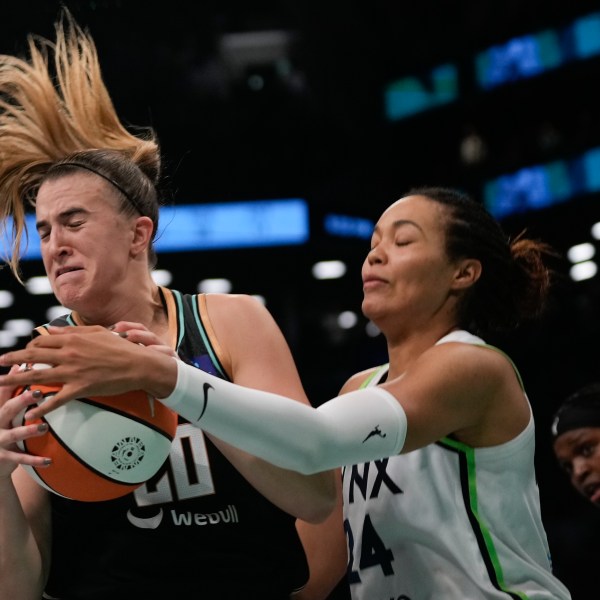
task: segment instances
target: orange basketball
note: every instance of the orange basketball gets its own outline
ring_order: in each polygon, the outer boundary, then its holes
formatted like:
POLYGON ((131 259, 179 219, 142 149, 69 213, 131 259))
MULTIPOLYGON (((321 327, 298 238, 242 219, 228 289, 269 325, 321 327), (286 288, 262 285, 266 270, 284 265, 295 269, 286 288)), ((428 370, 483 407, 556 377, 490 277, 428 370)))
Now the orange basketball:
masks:
MULTIPOLYGON (((42 468, 24 466, 28 473, 47 490, 64 497, 81 501, 102 501, 117 498, 133 491, 157 473, 168 457, 177 426, 177 414, 141 390, 113 396, 81 398, 69 402, 35 421, 24 421, 25 410, 13 420, 13 426, 47 423, 50 430, 42 436, 28 439, 20 444, 21 449, 31 454, 52 458, 52 465, 42 468)), ((38 406, 60 390, 61 384, 28 386, 33 390, 39 389, 43 394, 38 406)))

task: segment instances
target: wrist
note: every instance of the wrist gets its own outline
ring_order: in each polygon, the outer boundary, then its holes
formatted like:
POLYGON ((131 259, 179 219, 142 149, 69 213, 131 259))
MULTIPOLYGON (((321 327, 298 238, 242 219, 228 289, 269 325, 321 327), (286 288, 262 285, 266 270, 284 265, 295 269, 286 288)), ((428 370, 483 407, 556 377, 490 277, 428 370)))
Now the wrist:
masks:
POLYGON ((143 361, 142 368, 140 389, 144 390, 151 396, 158 399, 169 396, 175 389, 177 381, 177 364, 178 360, 173 357, 151 349, 148 353, 148 359, 143 361))

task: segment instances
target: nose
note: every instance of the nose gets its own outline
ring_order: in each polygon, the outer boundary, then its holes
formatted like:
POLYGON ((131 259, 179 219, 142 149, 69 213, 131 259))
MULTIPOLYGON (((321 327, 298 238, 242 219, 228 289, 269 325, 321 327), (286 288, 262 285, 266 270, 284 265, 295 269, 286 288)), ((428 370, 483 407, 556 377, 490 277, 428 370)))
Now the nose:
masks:
POLYGON ((367 261, 371 264, 376 264, 384 262, 386 255, 381 243, 376 245, 369 252, 367 256, 367 261))
POLYGON ((42 244, 42 249, 48 257, 57 258, 64 255, 68 255, 70 251, 70 248, 67 242, 66 237, 60 227, 54 227, 50 233, 49 233, 45 244, 42 244))

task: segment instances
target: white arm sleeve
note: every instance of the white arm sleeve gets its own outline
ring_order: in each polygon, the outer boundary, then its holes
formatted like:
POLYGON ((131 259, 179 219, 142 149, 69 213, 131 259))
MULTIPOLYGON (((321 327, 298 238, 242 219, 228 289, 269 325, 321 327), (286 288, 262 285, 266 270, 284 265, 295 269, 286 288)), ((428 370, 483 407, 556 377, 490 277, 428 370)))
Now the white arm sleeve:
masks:
POLYGON ((365 462, 398 454, 403 447, 407 424, 405 412, 394 396, 383 389, 374 387, 348 393, 330 400, 316 409, 288 398, 271 393, 244 387, 225 381, 177 360, 178 374, 176 386, 172 393, 160 401, 196 426, 241 449, 281 467, 307 474, 314 473, 345 465, 365 462))

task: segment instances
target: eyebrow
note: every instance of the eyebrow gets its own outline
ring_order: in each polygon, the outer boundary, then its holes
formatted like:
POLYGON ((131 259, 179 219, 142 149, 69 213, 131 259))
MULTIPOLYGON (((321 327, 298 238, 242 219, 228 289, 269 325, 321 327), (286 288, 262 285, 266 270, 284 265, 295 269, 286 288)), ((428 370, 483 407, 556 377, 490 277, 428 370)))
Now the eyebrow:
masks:
MULTIPOLYGON (((82 214, 89 214, 89 211, 81 207, 74 207, 61 212, 58 216, 58 220, 62 221, 66 221, 75 215, 82 214)), ((46 220, 41 220, 36 222, 36 229, 38 231, 49 224, 46 220)))
MULTIPOLYGON (((421 226, 415 222, 411 220, 407 219, 400 219, 392 222, 392 227, 397 230, 403 226, 407 225, 411 225, 420 230, 423 234, 425 233, 421 226)), ((373 230, 373 233, 377 233, 380 232, 380 227, 376 225, 373 230)))

